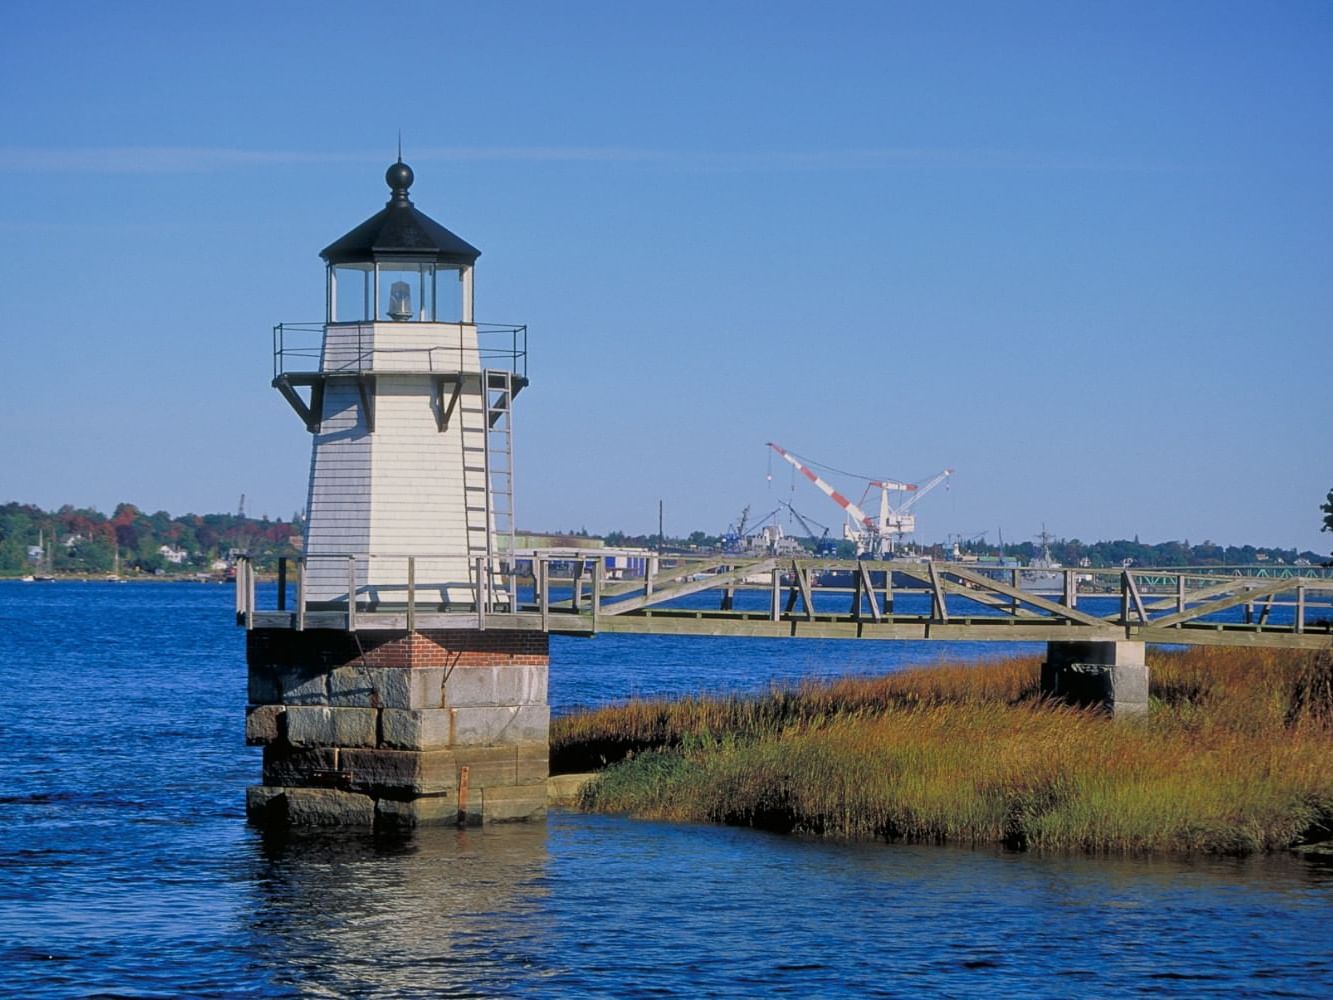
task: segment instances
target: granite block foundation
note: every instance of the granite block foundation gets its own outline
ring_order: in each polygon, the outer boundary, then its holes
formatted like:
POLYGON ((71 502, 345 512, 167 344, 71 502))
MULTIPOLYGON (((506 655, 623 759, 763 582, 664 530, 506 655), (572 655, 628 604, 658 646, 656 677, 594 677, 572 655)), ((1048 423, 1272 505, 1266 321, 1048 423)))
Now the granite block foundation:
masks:
POLYGON ((1144 643, 1135 641, 1066 641, 1048 643, 1046 661, 1042 664, 1040 685, 1043 694, 1083 707, 1098 707, 1118 718, 1147 715, 1149 708, 1149 671, 1146 664, 1144 643))
POLYGON ((502 631, 357 632, 255 628, 247 637, 249 705, 245 725, 246 742, 263 748, 263 783, 247 790, 247 815, 260 826, 410 829, 419 826, 535 820, 545 817, 549 764, 548 639, 545 633, 502 631))

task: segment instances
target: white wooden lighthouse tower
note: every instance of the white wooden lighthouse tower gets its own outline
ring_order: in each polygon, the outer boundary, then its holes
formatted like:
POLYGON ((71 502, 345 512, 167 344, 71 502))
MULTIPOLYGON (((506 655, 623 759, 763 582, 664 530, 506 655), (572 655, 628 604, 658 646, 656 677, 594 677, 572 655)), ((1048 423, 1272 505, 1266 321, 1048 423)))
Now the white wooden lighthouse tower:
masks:
POLYGON ((327 266, 326 319, 321 330, 283 325, 275 331, 275 384, 313 433, 305 543, 305 596, 310 605, 345 604, 351 591, 362 608, 403 603, 410 584, 417 603, 454 611, 507 602, 502 555, 513 548, 513 466, 511 407, 514 394, 525 385, 525 328, 479 326, 474 319, 473 272, 480 251, 418 210, 408 196, 415 174, 400 158, 385 174, 392 195, 385 208, 320 252, 327 266), (301 334, 320 336, 319 350, 301 334))
POLYGON ((392 195, 385 208, 320 252, 328 268, 325 323, 276 328, 274 383, 313 434, 305 549, 297 563, 297 610, 260 627, 247 615, 247 742, 263 747, 263 780, 247 791, 247 814, 258 824, 403 829, 430 824, 540 819, 545 814, 549 751, 548 638, 544 630, 488 627, 486 612, 514 607, 511 408, 514 394, 526 384, 525 328, 481 325, 474 319, 473 270, 480 251, 422 213, 408 198, 414 172, 399 160, 385 174, 392 195))

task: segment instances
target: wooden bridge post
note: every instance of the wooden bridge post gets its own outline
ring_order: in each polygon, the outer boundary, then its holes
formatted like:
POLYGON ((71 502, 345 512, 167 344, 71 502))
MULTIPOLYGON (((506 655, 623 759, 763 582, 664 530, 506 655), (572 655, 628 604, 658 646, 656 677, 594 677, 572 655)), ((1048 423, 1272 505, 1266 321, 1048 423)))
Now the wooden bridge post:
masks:
POLYGON ((347 584, 347 610, 346 631, 351 632, 356 631, 356 595, 356 563, 355 556, 348 556, 346 564, 347 584))
POLYGON ((415 631, 416 624, 415 556, 407 556, 407 587, 406 624, 409 632, 415 631))
POLYGON ((601 608, 603 572, 603 564, 600 557, 593 562, 592 581, 592 630, 594 635, 598 630, 601 608))
POLYGON ((550 612, 549 603, 549 560, 545 557, 538 557, 534 562, 537 579, 538 599, 542 630, 543 634, 549 631, 549 616, 550 612))
POLYGON ((571 561, 571 610, 577 614, 580 608, 583 584, 582 578, 584 570, 584 557, 578 557, 571 561))
POLYGON ((300 631, 305 631, 306 605, 306 560, 304 556, 296 560, 296 597, 295 630, 300 631))

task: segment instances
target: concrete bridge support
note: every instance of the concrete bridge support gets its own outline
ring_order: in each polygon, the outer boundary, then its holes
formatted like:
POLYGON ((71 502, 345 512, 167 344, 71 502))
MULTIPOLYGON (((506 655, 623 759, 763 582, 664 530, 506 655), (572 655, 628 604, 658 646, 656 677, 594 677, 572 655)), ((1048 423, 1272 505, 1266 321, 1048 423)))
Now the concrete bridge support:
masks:
POLYGON ((1047 643, 1047 654, 1041 670, 1041 692, 1083 706, 1103 705, 1115 718, 1147 714, 1149 702, 1149 679, 1145 656, 1145 643, 1134 641, 1065 641, 1047 643))
POLYGON ((544 818, 549 760, 548 637, 539 632, 449 630, 408 632, 256 629, 248 633, 249 700, 246 742, 263 747, 263 784, 247 789, 247 815, 261 826, 319 826, 408 829, 423 825, 471 824, 544 818))

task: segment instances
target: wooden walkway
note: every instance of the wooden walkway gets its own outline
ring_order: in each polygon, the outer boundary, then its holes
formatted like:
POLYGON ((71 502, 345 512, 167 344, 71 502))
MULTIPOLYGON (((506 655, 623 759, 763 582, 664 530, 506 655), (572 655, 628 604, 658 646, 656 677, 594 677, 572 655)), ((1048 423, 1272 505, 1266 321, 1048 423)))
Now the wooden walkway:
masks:
POLYGON ((1244 574, 1234 570, 1139 568, 1124 570, 1066 568, 1053 570, 983 569, 974 564, 820 559, 742 559, 732 556, 652 561, 645 575, 632 580, 610 579, 604 565, 610 550, 534 550, 517 554, 518 573, 509 573, 508 560, 478 558, 466 585, 475 600, 465 606, 432 604, 442 587, 415 581, 415 559, 440 558, 437 554, 373 557, 401 562, 403 584, 360 586, 368 556, 321 556, 344 561, 356 601, 307 602, 302 593, 305 559, 282 569, 274 607, 258 607, 253 565, 242 559, 237 576, 237 621, 248 629, 345 630, 507 629, 569 634, 628 633, 754 637, 1031 642, 1132 640, 1159 643, 1333 649, 1333 578, 1244 574), (288 602, 289 583, 295 583, 296 600, 288 602))

